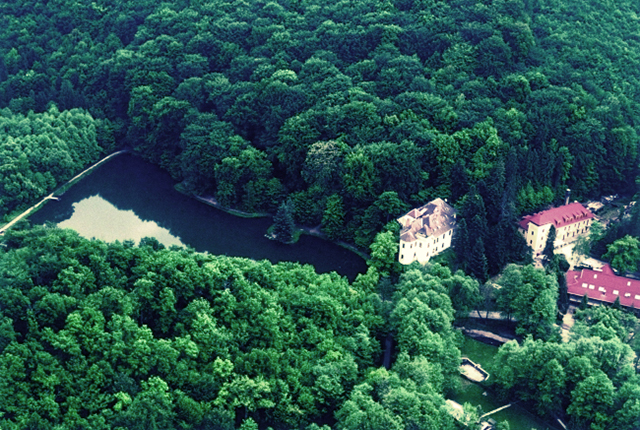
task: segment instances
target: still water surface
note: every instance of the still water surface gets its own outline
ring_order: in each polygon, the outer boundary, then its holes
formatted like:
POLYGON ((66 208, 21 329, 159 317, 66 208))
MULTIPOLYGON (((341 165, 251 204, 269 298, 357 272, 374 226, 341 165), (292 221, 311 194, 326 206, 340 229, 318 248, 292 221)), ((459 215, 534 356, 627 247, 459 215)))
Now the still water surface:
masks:
POLYGON ((117 240, 133 240, 137 242, 144 237, 155 237, 166 246, 177 245, 189 245, 197 251, 220 255, 246 257, 258 260, 266 259, 272 262, 289 261, 312 264, 321 273, 335 271, 353 280, 357 274, 366 271, 366 264, 362 258, 349 250, 319 238, 305 235, 294 245, 285 245, 266 239, 264 235, 272 222, 270 218, 239 218, 182 195, 173 188, 174 182, 170 176, 156 166, 130 155, 121 155, 102 165, 67 191, 59 201, 48 201, 44 207, 29 217, 33 225, 52 222, 63 228, 71 228, 88 238, 96 238, 111 242, 117 240))

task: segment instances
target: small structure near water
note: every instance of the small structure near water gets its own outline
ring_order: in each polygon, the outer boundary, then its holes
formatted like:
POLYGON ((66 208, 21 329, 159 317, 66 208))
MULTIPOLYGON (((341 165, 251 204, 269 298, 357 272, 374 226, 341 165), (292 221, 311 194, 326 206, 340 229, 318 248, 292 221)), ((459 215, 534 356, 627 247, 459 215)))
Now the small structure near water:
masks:
POLYGON ((466 425, 468 421, 465 417, 465 413, 462 405, 448 398, 445 403, 446 403, 447 409, 450 415, 454 417, 458 421, 466 425))
POLYGON ((458 422, 467 427, 476 423, 477 415, 467 413, 462 405, 448 398, 445 402, 446 409, 451 416, 458 422))
POLYGON ((496 409, 479 417, 474 418, 473 415, 469 415, 464 409, 463 405, 447 398, 446 403, 446 407, 450 415, 457 421, 467 427, 475 423, 477 428, 481 430, 494 430, 497 426, 497 422, 492 418, 487 418, 488 416, 507 408, 511 407, 511 403, 496 409))
POLYGON ((473 382, 483 382, 489 378, 490 374, 483 369, 480 365, 475 363, 467 357, 462 357, 461 360, 460 371, 462 375, 468 379, 473 382))
POLYGON ((493 419, 491 418, 485 421, 481 421, 480 426, 480 430, 492 430, 496 428, 497 422, 493 419))
POLYGON ((497 426, 497 421, 492 418, 484 419, 488 416, 507 408, 511 407, 512 404, 508 404, 487 413, 479 417, 480 426, 480 430, 494 430, 497 426))

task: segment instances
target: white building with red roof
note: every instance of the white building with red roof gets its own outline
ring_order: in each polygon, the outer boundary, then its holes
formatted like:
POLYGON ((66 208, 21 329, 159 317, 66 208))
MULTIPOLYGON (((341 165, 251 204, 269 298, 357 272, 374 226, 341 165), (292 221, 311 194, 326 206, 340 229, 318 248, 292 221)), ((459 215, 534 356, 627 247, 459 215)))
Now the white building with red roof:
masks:
POLYGON ((595 215, 581 204, 576 202, 523 217, 519 224, 519 230, 535 253, 542 252, 545 246, 551 226, 553 225, 556 230, 556 239, 554 243, 556 248, 574 242, 581 235, 588 234, 591 223, 595 215))
POLYGON ((452 238, 456 223, 456 211, 442 199, 438 198, 419 208, 415 208, 397 220, 401 224, 399 251, 398 259, 401 264, 407 265, 417 261, 424 265, 431 257, 442 252, 451 246, 452 238))
POLYGON ((640 280, 632 279, 616 275, 607 263, 601 269, 591 269, 571 270, 566 273, 567 288, 570 300, 574 302, 580 302, 583 296, 588 295, 590 305, 613 304, 618 298, 621 305, 634 311, 640 310, 640 280))

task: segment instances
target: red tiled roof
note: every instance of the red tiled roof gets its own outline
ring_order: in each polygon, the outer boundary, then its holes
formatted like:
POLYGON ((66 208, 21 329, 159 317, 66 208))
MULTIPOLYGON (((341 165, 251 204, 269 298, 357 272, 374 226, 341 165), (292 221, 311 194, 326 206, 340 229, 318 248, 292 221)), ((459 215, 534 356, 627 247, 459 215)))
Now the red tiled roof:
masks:
POLYGON ((567 272, 566 277, 568 293, 573 295, 580 296, 588 295, 590 299, 613 304, 618 297, 622 306, 639 309, 640 307, 640 280, 637 280, 615 275, 609 265, 605 265, 600 270, 584 269, 579 271, 571 270, 567 272))
POLYGON ((547 210, 523 217, 519 224, 526 231, 530 222, 540 226, 553 223, 556 229, 569 224, 593 218, 594 216, 589 210, 579 203, 572 203, 570 204, 547 210))

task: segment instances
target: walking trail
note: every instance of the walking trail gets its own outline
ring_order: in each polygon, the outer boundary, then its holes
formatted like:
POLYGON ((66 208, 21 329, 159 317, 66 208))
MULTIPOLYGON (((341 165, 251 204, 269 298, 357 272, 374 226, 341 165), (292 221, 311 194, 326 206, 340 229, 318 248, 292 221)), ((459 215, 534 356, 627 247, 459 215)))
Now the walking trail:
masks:
POLYGON ((572 305, 563 317, 563 321, 561 327, 561 336, 564 343, 568 342, 570 338, 570 332, 575 322, 573 315, 575 311, 575 309, 572 305))

